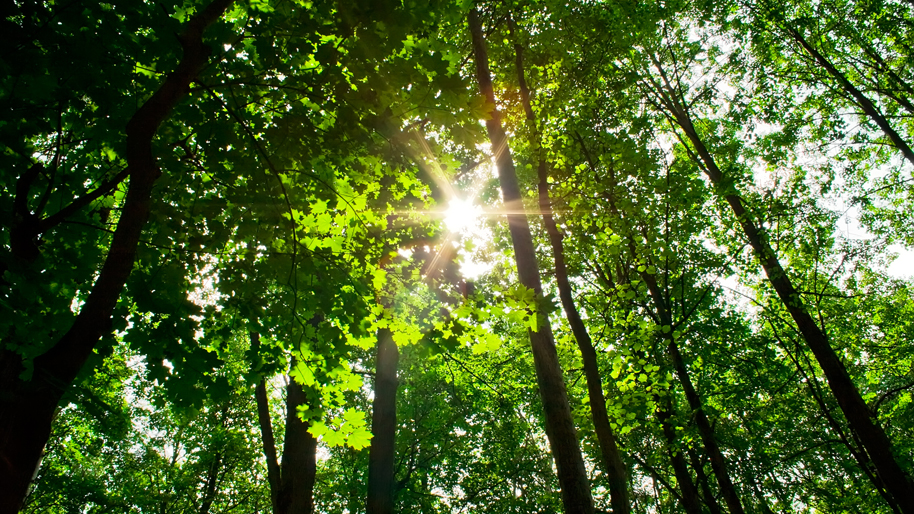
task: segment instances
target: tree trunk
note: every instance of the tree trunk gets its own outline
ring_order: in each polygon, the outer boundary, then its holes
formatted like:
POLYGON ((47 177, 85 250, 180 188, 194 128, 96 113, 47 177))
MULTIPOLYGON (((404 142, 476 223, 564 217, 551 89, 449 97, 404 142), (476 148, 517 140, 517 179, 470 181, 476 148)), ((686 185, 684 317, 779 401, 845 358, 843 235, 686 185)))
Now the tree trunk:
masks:
MULTIPOLYGON (((893 512, 897 514, 901 512, 893 497, 887 491, 880 477, 876 472, 865 450, 861 448, 859 438, 851 429, 849 438, 845 431, 845 427, 841 426, 824 400, 823 395, 817 385, 817 379, 808 374, 800 360, 805 356, 803 351, 797 343, 794 348, 796 355, 792 352, 787 344, 778 334, 777 328, 769 321, 772 331, 791 361, 792 361, 811 395, 831 428, 840 441, 857 462, 861 469, 867 476, 878 492, 889 505, 893 512)), ((813 367, 806 357, 807 364, 813 367)))
POLYGON ((17 353, 4 352, 0 364, 0 480, 3 485, 0 495, 0 514, 12 514, 18 511, 39 464, 44 447, 50 434, 52 420, 60 399, 77 375, 100 339, 112 329, 111 315, 134 263, 138 241, 150 211, 152 186, 161 174, 152 151, 152 140, 161 124, 187 92, 190 84, 202 69, 211 51, 203 42, 202 37, 206 28, 222 16, 234 0, 215 0, 190 19, 179 39, 183 48, 183 56, 177 68, 131 118, 126 127, 126 157, 130 175, 130 181, 120 217, 104 264, 84 304, 71 327, 50 350, 33 361, 34 372, 30 381, 19 380, 19 373, 23 366, 17 353))
POLYGON ((842 73, 823 55, 803 37, 798 30, 788 26, 784 30, 823 68, 836 80, 844 91, 862 108, 864 112, 883 132, 910 163, 914 164, 914 152, 904 139, 897 133, 885 117, 865 94, 854 86, 846 76, 842 73))
POLYGON ((805 305, 779 261, 777 255, 743 204, 741 197, 733 191, 733 185, 725 182, 725 177, 697 132, 688 113, 668 83, 665 90, 672 96, 667 95, 657 86, 656 92, 664 105, 685 133, 698 155, 696 160, 716 188, 719 195, 723 196, 732 210, 762 267, 771 285, 796 324, 800 333, 823 370, 829 385, 851 428, 858 435, 886 488, 906 514, 914 514, 914 486, 894 456, 890 440, 869 409, 849 375, 843 363, 829 343, 827 336, 808 313, 805 305))
POLYGON ((676 342, 670 336, 670 342, 668 350, 679 378, 700 434, 703 444, 711 462, 711 466, 725 501, 731 514, 744 513, 741 502, 727 470, 727 465, 716 439, 713 429, 702 406, 701 400, 691 381, 676 342))
POLYGON ((705 449, 711 461, 711 466, 716 478, 725 501, 731 514, 742 514, 744 510, 730 478, 726 463, 716 439, 713 429, 704 411, 700 397, 694 387, 672 332, 673 322, 668 306, 654 276, 646 272, 641 272, 640 276, 647 286, 656 308, 663 329, 668 330, 665 336, 669 342, 667 350, 697 425, 705 449))
MULTIPOLYGON (((207 472, 207 477, 204 486, 204 492, 201 503, 199 514, 209 514, 213 503, 217 495, 220 478, 220 474, 224 474, 223 470, 224 458, 223 448, 220 448, 214 455, 207 472)), ((224 430, 226 426, 226 419, 228 415, 229 405, 226 403, 220 413, 219 422, 219 427, 224 430)))
POLYGON ((658 408, 656 414, 662 428, 667 444, 668 451, 680 491, 680 497, 683 509, 687 514, 701 514, 700 497, 697 489, 691 479, 683 453, 679 446, 676 431, 669 421, 672 417, 672 407, 669 397, 658 398, 658 408))
POLYGON ((691 449, 689 451, 690 462, 696 474, 696 478, 701 490, 705 505, 707 505, 711 514, 721 514, 720 506, 714 496, 710 486, 708 478, 704 471, 703 463, 698 455, 691 449))
MULTIPOLYGON (((270 488, 272 509, 274 514, 311 514, 313 510, 313 491, 316 475, 316 454, 317 440, 308 432, 309 424, 301 420, 297 415, 297 407, 308 403, 307 395, 300 384, 291 378, 286 388, 286 423, 282 463, 278 461, 265 381, 261 379, 256 388, 255 393, 265 458, 267 463, 268 480, 270 488)), ((259 334, 251 333, 252 347, 259 344, 259 334)), ((289 368, 293 369, 298 364, 294 355, 289 368)))
POLYGON ((255 397, 257 405, 258 417, 261 433, 261 440, 266 461, 268 481, 270 489, 272 511, 276 514, 280 513, 279 504, 279 498, 281 478, 280 466, 277 457, 274 434, 269 409, 269 401, 266 390, 265 380, 261 379, 258 383, 255 390, 255 397))
MULTIPOLYGON (((286 412, 286 426, 281 471, 281 506, 283 510, 274 514, 311 514, 313 510, 313 491, 316 475, 316 457, 317 441, 308 430, 310 425, 299 418, 297 414, 297 406, 308 404, 308 399, 301 385, 291 378, 287 387, 286 412)), ((292 366, 296 366, 296 359, 293 358, 292 366)))
POLYGON ((209 514, 212 504, 215 500, 219 478, 219 474, 222 466, 222 452, 217 452, 214 457, 207 472, 207 478, 204 487, 204 493, 199 514, 209 514))
MULTIPOLYGON (((613 514, 628 514, 632 511, 628 488, 627 470, 618 447, 617 440, 609 421, 596 352, 588 331, 577 309, 568 276, 563 243, 563 236, 556 223, 552 213, 548 182, 548 167, 541 148, 541 141, 532 142, 537 150, 538 193, 540 209, 554 255, 556 281, 562 306, 581 354, 594 426, 600 450, 603 467, 608 483, 613 514)), ((523 48, 515 43, 516 63, 520 92, 527 119, 533 125, 535 137, 540 138, 536 127, 536 118, 531 103, 530 92, 525 79, 523 48)))
POLYGON ((372 419, 372 438, 369 454, 368 473, 367 514, 392 514, 394 503, 395 471, 394 464, 397 421, 396 412, 396 394, 398 386, 397 372, 399 355, 390 330, 383 328, 378 331, 378 350, 377 354, 372 419))
MULTIPOLYGON (((590 487, 576 433, 549 321, 544 319, 537 331, 529 331, 539 390, 545 413, 546 431, 556 466, 566 514, 592 514, 594 510, 590 487)), ((487 52, 478 11, 474 7, 469 13, 468 22, 472 38, 478 85, 491 109, 491 117, 485 122, 495 158, 519 276, 521 284, 535 292, 537 302, 542 299, 542 290, 533 242, 524 208, 513 161, 497 107, 489 69, 487 52)))

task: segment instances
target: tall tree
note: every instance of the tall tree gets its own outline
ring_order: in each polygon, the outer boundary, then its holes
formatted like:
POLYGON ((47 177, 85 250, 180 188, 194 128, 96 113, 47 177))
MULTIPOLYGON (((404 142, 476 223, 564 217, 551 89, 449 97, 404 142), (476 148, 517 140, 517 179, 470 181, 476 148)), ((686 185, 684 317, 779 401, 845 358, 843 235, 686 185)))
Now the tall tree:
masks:
MULTIPOLYGON (((593 504, 590 488, 577 438, 551 328, 547 322, 528 332, 537 369, 537 380, 546 416, 547 433, 558 472, 566 513, 593 513, 593 504)), ((486 125, 496 162, 518 272, 522 286, 533 289, 537 303, 542 300, 542 287, 532 239, 507 138, 501 123, 488 64, 488 57, 479 12, 473 7, 468 16, 476 69, 476 76, 480 91, 485 97, 490 110, 486 125)))
MULTIPOLYGON (((218 20, 231 4, 232 0, 215 0, 191 18, 179 36, 184 51, 180 63, 155 92, 136 112, 124 128, 127 166, 130 182, 120 217, 103 266, 85 302, 72 324, 55 344, 32 362, 32 380, 22 380, 23 365, 21 356, 4 348, 0 365, 0 386, 3 398, 0 413, 0 480, 7 485, 0 497, 0 513, 17 513, 40 460, 41 453, 49 435, 54 413, 63 394, 75 378, 100 339, 110 331, 112 313, 133 266, 139 239, 151 207, 153 183, 161 176, 152 147, 153 140, 160 126, 178 102, 186 96, 190 86, 204 67, 211 50, 203 43, 203 35, 207 28, 218 20)), ((28 197, 37 171, 22 173, 16 185, 20 218, 16 238, 17 259, 28 261, 37 257, 36 252, 22 249, 35 244, 38 233, 24 234, 26 224, 37 215, 28 211, 28 197)), ((41 223, 30 223, 35 229, 41 223)))
MULTIPOLYGON (((286 388, 286 406, 284 443, 281 463, 277 457, 275 438, 271 419, 269 399, 265 380, 261 379, 255 389, 255 394, 264 454, 266 461, 272 506, 274 514, 310 514, 313 510, 313 490, 316 474, 316 461, 317 439, 309 432, 310 424, 300 418, 298 410, 309 406, 307 394, 293 375, 286 388)), ((259 346, 259 333, 251 333, 252 346, 259 346)), ((290 368, 293 372, 298 364, 298 359, 293 355, 290 368)))
MULTIPOLYGON (((526 118, 532 127, 534 153, 536 157, 538 199, 540 210, 552 250, 555 267, 555 277, 561 303, 579 349, 583 363, 593 422, 600 448, 603 466, 608 480, 613 512, 626 514, 631 512, 627 472, 618 445, 616 436, 610 424, 606 409, 606 399, 603 392, 603 383, 593 342, 577 308, 568 275, 563 238, 553 215, 549 193, 549 165, 541 145, 536 116, 531 104, 531 92, 525 79, 523 46, 516 41, 514 45, 518 82, 523 106, 526 118)), ((513 36, 518 38, 516 25, 511 19, 513 36)))
POLYGON ((646 94, 651 95, 658 108, 663 109, 684 135, 684 141, 692 147, 692 154, 717 190, 730 207, 772 286, 825 373, 832 391, 853 430, 857 433, 889 491, 903 507, 905 512, 914 512, 914 485, 894 456, 891 443, 883 428, 876 421, 824 331, 810 315, 806 306, 780 262, 778 256, 738 192, 732 178, 725 175, 700 134, 689 111, 689 103, 683 96, 683 84, 675 82, 681 71, 677 70, 671 76, 656 54, 650 58, 659 75, 657 78, 645 76, 642 83, 646 94))

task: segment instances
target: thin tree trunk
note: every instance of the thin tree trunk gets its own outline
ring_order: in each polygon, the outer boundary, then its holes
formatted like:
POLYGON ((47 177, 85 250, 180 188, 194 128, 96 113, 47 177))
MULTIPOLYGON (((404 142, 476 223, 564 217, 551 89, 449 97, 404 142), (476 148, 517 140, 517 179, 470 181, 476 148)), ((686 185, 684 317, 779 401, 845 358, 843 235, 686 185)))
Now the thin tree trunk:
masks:
POLYGON ((658 482, 666 488, 669 492, 677 501, 682 502, 682 498, 681 493, 676 490, 659 472, 659 471, 642 460, 636 455, 632 455, 632 457, 635 461, 637 463, 649 473, 653 481, 658 482))
POLYGON ((206 482, 204 488, 204 493, 199 514, 209 514, 212 504, 216 497, 219 473, 221 469, 222 461, 222 456, 221 452, 217 452, 208 470, 206 482))
POLYGON ((717 191, 729 204, 774 290, 796 324, 798 329, 826 376, 828 383, 852 430, 858 435, 886 488, 906 514, 914 514, 914 486, 894 456, 890 440, 869 409, 852 380, 844 364, 830 344, 826 335, 809 314, 803 301, 779 261, 777 255, 743 204, 741 197, 733 191, 733 184, 728 183, 714 159, 698 134, 689 115, 673 91, 668 82, 665 89, 671 96, 665 94, 659 85, 655 85, 655 91, 664 106, 673 116, 694 147, 697 157, 693 156, 715 186, 717 191))
MULTIPOLYGON (((547 163, 542 150, 536 125, 536 117, 531 104, 530 92, 525 79, 523 48, 516 42, 515 47, 517 72, 521 96, 527 119, 533 127, 536 141, 532 142, 537 149, 538 192, 540 209, 554 255, 556 281, 562 306, 581 354, 594 426, 600 450, 603 467, 608 483, 613 514, 628 514, 632 511, 628 488, 627 470, 618 447, 617 439, 609 421, 596 352, 588 331, 577 309, 568 277, 562 235, 553 217, 549 192, 547 163)), ((515 24, 511 19, 512 32, 515 24)))
MULTIPOLYGON (((769 321, 772 331, 791 361, 793 362, 798 372, 803 378, 809 392, 817 404, 826 420, 840 441, 857 462, 861 469, 867 476, 878 492, 896 514, 901 514, 899 508, 893 497, 887 491, 884 484, 879 476, 875 471, 867 453, 862 448, 858 436, 851 430, 849 438, 844 429, 838 422, 833 415, 816 384, 817 380, 806 372, 800 360, 803 356, 803 350, 795 343, 796 357, 786 343, 778 334, 777 328, 769 321)), ((812 365, 806 357, 807 364, 812 365)))
MULTIPOLYGON (((360 478, 358 474, 353 473, 346 478, 349 489, 346 503, 349 513, 357 513, 362 512, 365 505, 364 499, 360 494, 360 478)), ((357 462, 356 451, 351 448, 346 448, 350 461, 357 462)))
POLYGON ((846 76, 842 73, 823 55, 802 36, 799 31, 791 27, 785 27, 785 31, 822 67, 829 73, 863 110, 868 117, 873 120, 889 139, 908 161, 914 164, 914 152, 904 139, 897 133, 885 117, 865 94, 854 86, 846 76))
POLYGON ((383 328, 378 331, 378 350, 377 354, 372 419, 372 439, 369 452, 368 479, 367 514, 392 514, 394 503, 395 473, 394 462, 397 421, 396 412, 396 394, 398 386, 397 373, 399 354, 390 329, 383 328))
POLYGON ((659 488, 657 486, 657 480, 652 477, 652 482, 654 493, 656 500, 656 505, 658 514, 663 514, 662 505, 659 488))
MULTIPOLYGON (((556 466, 566 514, 592 514, 594 510, 590 487, 576 433, 549 321, 544 319, 537 331, 529 331, 539 390, 545 413, 546 431, 556 466)), ((486 125, 495 158, 519 276, 521 284, 535 292, 537 301, 542 300, 542 290, 533 242, 524 208, 513 161, 496 103, 489 69, 487 52, 478 11, 473 7, 468 17, 476 66, 476 76, 480 89, 491 109, 491 116, 486 125)))
POLYGON ((658 402, 663 402, 658 407, 656 414, 662 428, 667 444, 668 452, 680 490, 680 498, 684 511, 688 514, 701 514, 700 497, 697 489, 691 479, 682 451, 679 447, 676 432, 670 421, 672 417, 672 407, 669 397, 658 398, 658 402))
POLYGON ((256 385, 255 394, 258 412, 258 419, 261 431, 263 449, 266 461, 268 479, 270 490, 272 511, 276 514, 279 512, 279 495, 281 487, 281 472, 276 451, 275 441, 269 409, 269 401, 266 391, 265 382, 263 379, 256 385))
POLYGON ((726 463, 716 439, 713 429, 704 411, 700 397, 694 387, 672 331, 673 323, 669 309, 654 276, 646 272, 641 272, 640 276, 647 286, 656 308, 663 329, 669 331, 664 335, 669 342, 667 350, 697 425, 705 449, 711 461, 711 466, 716 478, 725 501, 731 514, 742 514, 744 510, 730 478, 726 463))
MULTIPOLYGON (((207 477, 204 487, 204 491, 199 514, 209 514, 210 510, 218 492, 218 487, 224 461, 223 449, 221 447, 220 450, 216 451, 213 459, 207 471, 207 477)), ((227 414, 230 406, 226 403, 221 410, 219 420, 219 428, 225 429, 227 414)))
POLYGON ((697 480, 702 493, 705 505, 707 505, 712 514, 721 514, 720 506, 714 496, 710 486, 708 478, 704 471, 703 464, 699 456, 694 451, 690 449, 689 454, 692 467, 695 471, 697 480))
POLYGON ((34 370, 31 381, 19 380, 22 364, 17 354, 4 352, 0 368, 0 472, 0 514, 14 514, 19 510, 38 465, 51 430, 51 424, 60 399, 88 359, 98 341, 112 329, 111 315, 134 263, 139 238, 150 211, 152 186, 161 174, 152 151, 152 141, 159 127, 187 92, 190 84, 202 69, 211 51, 202 41, 203 32, 222 15, 234 0, 215 0, 190 19, 185 29, 179 36, 183 49, 183 56, 176 70, 169 74, 157 91, 135 113, 126 126, 126 158, 130 174, 130 181, 120 217, 104 264, 84 304, 71 327, 50 350, 33 361, 34 370))
POLYGON ((668 350, 681 383, 698 428, 703 444, 711 462, 711 467, 716 478, 722 494, 730 512, 734 514, 745 512, 729 474, 725 460, 718 444, 712 427, 703 408, 701 400, 691 381, 677 344, 671 337, 668 350))

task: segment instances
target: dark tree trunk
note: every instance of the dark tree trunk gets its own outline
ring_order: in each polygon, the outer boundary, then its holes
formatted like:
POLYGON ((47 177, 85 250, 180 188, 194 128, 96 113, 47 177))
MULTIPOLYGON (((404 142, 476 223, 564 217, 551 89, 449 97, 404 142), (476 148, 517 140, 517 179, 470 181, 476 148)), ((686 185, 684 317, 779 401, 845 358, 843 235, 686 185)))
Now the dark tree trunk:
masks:
POLYGON ((700 398, 691 381, 676 342, 671 339, 668 350, 679 378, 695 420, 705 449, 710 459, 712 470, 716 478, 722 494, 730 512, 735 514, 744 512, 741 502, 730 477, 725 460, 718 444, 712 427, 704 411, 700 398))
MULTIPOLYGON (((627 470, 618 447, 617 440, 608 418, 597 356, 592 340, 575 304, 566 266, 562 234, 557 225, 552 213, 548 182, 548 167, 538 140, 533 142, 538 151, 537 163, 539 204, 554 256, 556 281, 562 306, 581 354, 594 426, 600 450, 603 467, 609 487, 613 514, 630 514, 631 504, 628 489, 627 470)), ((535 128, 536 118, 531 103, 530 92, 525 79, 523 49, 519 44, 515 44, 516 62, 520 92, 527 119, 535 128)), ((539 137, 538 131, 534 130, 535 137, 539 137)))
POLYGON ((261 433, 261 440, 266 461, 268 480, 270 488, 272 511, 276 514, 280 513, 279 504, 279 498, 281 487, 281 473, 276 451, 275 440, 269 408, 269 401, 266 390, 265 380, 262 379, 257 385, 255 391, 255 397, 257 405, 258 417, 261 433))
MULTIPOLYGON (((647 286, 655 307, 661 326, 670 327, 666 336, 669 341, 668 351, 690 406, 693 411, 706 450, 711 457, 712 467, 731 513, 740 514, 744 512, 743 508, 728 473, 724 459, 714 436, 713 430, 703 410, 700 398, 691 381, 672 333, 673 321, 667 302, 654 276, 644 270, 638 274, 647 286)), ((595 163, 581 137, 576 135, 591 169, 596 170, 595 163)), ((609 203, 611 211, 616 217, 621 215, 611 196, 609 203)), ((708 505, 711 510, 719 512, 719 508, 714 501, 713 496, 709 496, 708 505)), ((628 244, 633 258, 638 253, 633 240, 628 244)), ((704 470, 696 469, 701 483, 704 470)), ((610 171, 610 179, 615 186, 615 175, 610 171)))
POLYGON ((914 152, 908 144, 894 129, 885 117, 865 94, 853 85, 848 78, 835 67, 833 63, 808 42, 799 31, 787 25, 784 29, 810 56, 838 82, 840 86, 881 130, 910 163, 914 164, 914 152))
POLYGON ((885 487, 894 498, 904 513, 914 514, 914 486, 894 456, 890 440, 869 409, 851 378, 844 364, 830 344, 826 335, 809 314, 805 305, 779 261, 776 253, 743 204, 741 197, 733 191, 733 185, 728 182, 696 130, 686 109, 668 82, 665 87, 655 84, 655 92, 663 105, 674 118, 692 144, 697 155, 695 159, 729 205, 761 265, 771 285, 796 324, 800 333, 822 369, 833 393, 852 430, 857 434, 885 487))
MULTIPOLYGON (((859 439, 852 430, 849 436, 845 433, 845 429, 832 414, 832 409, 826 404, 816 379, 809 376, 800 360, 804 357, 804 352, 799 345, 795 345, 796 356, 787 344, 778 334, 777 328, 772 324, 770 325, 775 336, 781 343, 783 348, 801 376, 809 392, 819 407, 823 415, 839 440, 854 458, 860 467, 883 498, 887 502, 894 513, 900 514, 901 512, 893 497, 887 491, 884 484, 872 465, 868 455, 860 446, 859 439)), ((809 365, 808 358, 806 360, 809 365)))
MULTIPOLYGON (((204 492, 201 503, 199 514, 209 514, 213 503, 217 495, 220 478, 224 473, 223 471, 224 457, 223 448, 215 452, 215 453, 208 469, 204 486, 204 492)), ((219 427, 223 429, 226 427, 226 421, 228 414, 229 407, 227 403, 220 412, 219 427)))
MULTIPOLYGON (((556 466, 566 514, 593 513, 594 509, 588 480, 573 421, 552 332, 547 320, 543 320, 537 331, 529 331, 539 390, 545 413, 546 431, 556 466)), ((521 284, 535 291, 537 301, 542 299, 542 290, 534 247, 506 134, 502 127, 500 114, 496 107, 494 91, 489 70, 487 52, 478 11, 473 7, 468 17, 476 66, 476 76, 480 89, 491 109, 491 116, 486 125, 497 165, 502 194, 521 284)))
POLYGON ((176 70, 169 75, 158 89, 133 116, 126 126, 126 158, 131 177, 119 221, 112 239, 106 259, 89 295, 71 327, 50 350, 33 361, 34 371, 31 381, 19 380, 22 364, 17 354, 4 351, 0 365, 0 483, 0 514, 13 514, 19 510, 50 434, 52 419, 60 399, 77 375, 100 339, 112 329, 111 315, 134 263, 138 241, 150 211, 152 186, 161 174, 152 151, 152 140, 161 124, 187 92, 190 84, 204 66, 211 51, 203 42, 202 37, 206 28, 220 18, 234 0, 215 0, 190 19, 179 38, 183 48, 183 56, 176 70))
POLYGON ((731 514, 742 514, 744 510, 728 472, 725 460, 718 444, 712 427, 704 411, 700 397, 694 387, 672 331, 673 322, 671 313, 661 290, 654 276, 646 272, 641 272, 640 276, 647 286, 657 311, 660 322, 663 327, 669 327, 666 337, 669 341, 667 351, 680 382, 699 431, 705 449, 711 461, 711 466, 716 478, 725 501, 731 514))
POLYGON ((683 509, 687 514, 701 514, 700 497, 688 471, 688 467, 683 455, 683 451, 679 448, 678 439, 675 429, 670 422, 672 415, 672 406, 668 397, 658 398, 659 405, 656 414, 662 428, 667 444, 668 451, 680 491, 680 498, 683 509))
POLYGON ((399 353, 390 331, 385 328, 378 331, 378 350, 377 354, 372 419, 372 439, 369 452, 368 479, 367 514, 392 514, 394 503, 395 473, 394 462, 397 421, 396 412, 396 394, 398 386, 397 374, 399 353))
POLYGON ((708 478, 704 470, 703 463, 698 455, 690 449, 688 453, 692 467, 695 471, 698 484, 699 484, 705 505, 707 505, 711 514, 721 514, 720 506, 717 501, 712 492, 708 478))
MULTIPOLYGON (((297 406, 308 404, 307 395, 299 383, 290 378, 287 388, 285 437, 281 469, 281 506, 283 510, 274 514, 311 514, 313 510, 313 491, 316 475, 316 458, 317 440, 308 431, 310 425, 299 418, 297 414, 297 406)), ((293 358, 293 368, 296 362, 293 358)))
MULTIPOLYGON (((297 406, 308 404, 308 398, 301 385, 291 378, 286 388, 286 422, 282 464, 278 463, 275 441, 269 409, 269 402, 264 379, 258 383, 255 392, 264 453, 267 463, 268 480, 270 487, 273 514, 311 514, 313 510, 313 491, 316 475, 316 456, 317 440, 308 432, 309 424, 301 420, 297 415, 297 406)), ((251 333, 252 345, 259 345, 259 334, 251 333)), ((293 356, 290 368, 294 370, 297 360, 293 356)))
POLYGON ((221 452, 217 452, 214 457, 207 472, 207 478, 204 487, 204 493, 199 514, 209 514, 212 505, 216 497, 219 475, 222 465, 222 456, 221 452))

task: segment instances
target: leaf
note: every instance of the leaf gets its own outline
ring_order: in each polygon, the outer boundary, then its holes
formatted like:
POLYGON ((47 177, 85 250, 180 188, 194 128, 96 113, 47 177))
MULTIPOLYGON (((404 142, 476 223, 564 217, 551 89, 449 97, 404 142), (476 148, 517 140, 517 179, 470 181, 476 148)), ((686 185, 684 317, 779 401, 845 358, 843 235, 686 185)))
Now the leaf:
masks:
POLYGON ((369 446, 373 436, 367 428, 361 428, 351 432, 346 444, 354 449, 359 450, 369 446))

